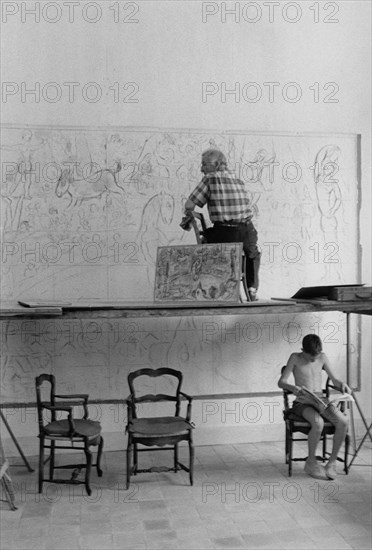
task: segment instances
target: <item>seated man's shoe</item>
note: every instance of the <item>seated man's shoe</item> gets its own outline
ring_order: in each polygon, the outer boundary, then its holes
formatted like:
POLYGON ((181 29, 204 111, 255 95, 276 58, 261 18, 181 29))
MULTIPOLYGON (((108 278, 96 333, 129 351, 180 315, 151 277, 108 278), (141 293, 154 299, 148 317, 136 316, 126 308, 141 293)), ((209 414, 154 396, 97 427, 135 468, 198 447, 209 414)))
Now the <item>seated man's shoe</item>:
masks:
POLYGON ((318 461, 312 461, 306 460, 304 469, 307 474, 314 478, 323 480, 327 479, 326 475, 323 468, 316 462, 318 461))
POLYGON ((332 480, 336 479, 337 475, 336 468, 336 462, 328 462, 326 466, 325 467, 325 472, 328 479, 332 480))
POLYGON ((249 297, 250 301, 258 301, 257 290, 255 288, 251 287, 248 290, 249 297))

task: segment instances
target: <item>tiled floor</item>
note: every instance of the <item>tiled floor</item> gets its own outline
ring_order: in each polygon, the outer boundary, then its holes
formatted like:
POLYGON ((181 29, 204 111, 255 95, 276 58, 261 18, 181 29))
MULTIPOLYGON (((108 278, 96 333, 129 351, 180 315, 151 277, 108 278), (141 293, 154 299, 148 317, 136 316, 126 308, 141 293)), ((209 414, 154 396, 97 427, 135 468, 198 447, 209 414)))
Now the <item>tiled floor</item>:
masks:
MULTIPOLYGON (((347 477, 341 470, 336 481, 325 481, 312 479, 303 473, 303 463, 295 463, 292 477, 288 479, 282 443, 264 443, 233 445, 201 446, 196 448, 194 487, 188 485, 188 476, 185 472, 141 474, 134 478, 130 489, 125 491, 125 452, 104 452, 104 477, 92 476, 93 494, 88 498, 83 486, 46 484, 43 495, 37 493, 37 473, 28 473, 27 468, 13 464, 19 459, 11 459, 11 474, 16 494, 17 511, 10 511, 6 502, 1 501, 1 549, 61 549, 65 550, 84 549, 217 549, 236 548, 257 549, 264 548, 287 549, 371 549, 371 444, 367 440, 347 477)), ((143 464, 166 457, 163 453, 144 454, 140 456, 143 464)), ((30 461, 36 466, 37 460, 34 456, 30 461)))

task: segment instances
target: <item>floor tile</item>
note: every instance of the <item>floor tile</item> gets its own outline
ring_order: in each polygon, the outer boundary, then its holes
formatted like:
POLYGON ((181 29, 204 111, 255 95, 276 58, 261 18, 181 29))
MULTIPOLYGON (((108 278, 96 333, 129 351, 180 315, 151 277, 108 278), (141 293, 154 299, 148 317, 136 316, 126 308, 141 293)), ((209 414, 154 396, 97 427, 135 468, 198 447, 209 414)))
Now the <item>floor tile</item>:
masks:
MULTIPOLYGON (((347 476, 341 473, 335 481, 321 481, 310 478, 303 472, 303 465, 295 465, 292 478, 288 477, 287 467, 283 462, 283 442, 231 445, 197 446, 194 485, 190 487, 187 473, 138 474, 126 490, 124 452, 104 452, 104 477, 94 479, 92 496, 88 497, 83 486, 46 484, 41 495, 37 493, 37 474, 28 472, 22 467, 11 467, 11 474, 16 490, 17 511, 10 511, 7 502, 0 502, 1 539, 0 550, 24 550, 28 549, 49 550, 124 550, 177 549, 192 550, 241 548, 258 550, 262 549, 363 550, 371 547, 371 480, 370 449, 366 443, 360 455, 363 466, 352 468, 347 476)), ((32 464, 38 463, 36 457, 31 457, 32 464)), ((153 459, 143 457, 147 465, 153 459)))

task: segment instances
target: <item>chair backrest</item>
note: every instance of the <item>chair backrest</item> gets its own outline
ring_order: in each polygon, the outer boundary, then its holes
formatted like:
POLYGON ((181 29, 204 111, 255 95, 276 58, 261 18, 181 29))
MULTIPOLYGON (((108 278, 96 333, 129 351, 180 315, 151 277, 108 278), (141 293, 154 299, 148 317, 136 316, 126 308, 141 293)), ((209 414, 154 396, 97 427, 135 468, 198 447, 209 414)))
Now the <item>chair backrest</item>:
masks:
POLYGON ((155 369, 145 368, 129 373, 128 378, 128 383, 130 391, 130 403, 132 407, 133 418, 137 418, 136 411, 136 405, 143 403, 153 403, 166 401, 175 403, 175 416, 179 416, 181 398, 180 394, 183 378, 181 371, 165 367, 155 369), (149 388, 148 378, 146 382, 146 376, 151 379, 158 379, 163 377, 163 385, 167 393, 154 391, 154 385, 156 387, 156 380, 155 384, 151 384, 151 393, 145 393, 149 388), (138 381, 139 377, 142 380, 138 381))
POLYGON ((329 397, 332 389, 339 390, 341 389, 339 388, 338 388, 333 384, 331 379, 328 377, 326 382, 325 391, 326 397, 329 397))
MULTIPOLYGON (((42 394, 43 389, 48 390, 48 399, 47 403, 53 406, 55 405, 55 379, 54 375, 48 374, 41 374, 35 378, 37 405, 39 427, 42 428, 43 426, 43 404, 45 401, 42 394), (45 382, 49 384, 49 388, 41 388, 45 382)), ((51 420, 55 422, 56 416, 56 412, 51 410, 51 420)))
POLYGON ((201 244, 205 242, 205 240, 203 236, 204 231, 206 231, 207 227, 204 217, 202 213, 193 211, 193 215, 192 224, 196 237, 197 243, 201 244))
MULTIPOLYGON (((341 388, 339 388, 333 384, 331 379, 328 376, 326 383, 325 389, 324 392, 326 397, 329 398, 331 394, 331 390, 334 389, 337 391, 341 391, 341 388)), ((340 401, 338 406, 341 411, 341 412, 345 412, 346 410, 347 405, 345 401, 340 401)))
MULTIPOLYGON (((284 411, 288 411, 291 405, 289 397, 290 395, 294 395, 293 392, 290 391, 285 389, 282 389, 283 395, 284 407, 284 411)), ((284 365, 281 370, 281 374, 282 374, 284 370, 286 365, 284 365)))

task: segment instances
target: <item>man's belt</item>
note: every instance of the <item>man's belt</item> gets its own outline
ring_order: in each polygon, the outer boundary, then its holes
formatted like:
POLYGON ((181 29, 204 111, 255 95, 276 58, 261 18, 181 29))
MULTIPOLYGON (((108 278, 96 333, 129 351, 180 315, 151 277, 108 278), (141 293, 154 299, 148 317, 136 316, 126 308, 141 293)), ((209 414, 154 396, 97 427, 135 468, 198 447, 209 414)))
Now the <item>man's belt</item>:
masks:
POLYGON ((236 228, 242 225, 245 225, 251 221, 251 220, 250 216, 249 218, 245 218, 244 220, 238 221, 214 222, 214 226, 219 227, 227 227, 236 228))

